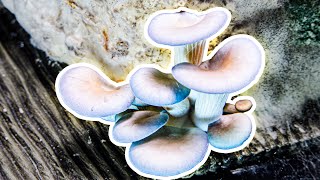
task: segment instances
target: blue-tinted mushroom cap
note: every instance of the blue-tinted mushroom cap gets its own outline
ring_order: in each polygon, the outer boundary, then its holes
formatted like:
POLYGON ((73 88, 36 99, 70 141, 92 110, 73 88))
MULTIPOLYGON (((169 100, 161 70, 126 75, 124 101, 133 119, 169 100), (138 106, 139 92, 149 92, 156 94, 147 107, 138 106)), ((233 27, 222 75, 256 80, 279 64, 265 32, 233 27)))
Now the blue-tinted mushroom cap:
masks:
POLYGON ((165 125, 169 118, 168 114, 162 112, 150 111, 134 111, 136 112, 129 113, 121 117, 115 124, 112 131, 112 135, 114 140, 120 143, 129 143, 141 140, 142 139, 147 137, 155 132, 163 126, 165 125))
POLYGON ((133 102, 133 106, 134 105, 138 107, 142 107, 147 106, 149 105, 145 103, 136 97, 133 102))
POLYGON ((115 122, 117 121, 122 117, 127 114, 132 113, 139 110, 138 108, 133 105, 131 105, 127 110, 122 112, 118 114, 108 116, 104 117, 101 117, 101 121, 99 122, 105 122, 103 121, 110 122, 115 122))
POLYGON ((127 152, 128 159, 134 169, 146 174, 161 177, 167 177, 179 175, 188 171, 194 168, 200 164, 207 157, 208 147, 208 141, 206 133, 197 128, 189 128, 187 129, 165 126, 154 134, 140 141, 132 143, 127 152))
POLYGON ((139 69, 131 76, 130 83, 131 88, 135 96, 145 103, 156 106, 160 106, 171 105, 179 102, 185 99, 189 94, 190 90, 179 83, 175 80, 171 74, 162 73, 162 72, 154 68, 148 67, 144 67, 139 69))
POLYGON ((78 64, 70 65, 59 73, 56 82, 56 91, 58 98, 60 102, 65 108, 76 116, 80 118, 96 118, 105 117, 119 113, 124 111, 129 108, 132 103, 134 99, 134 96, 129 85, 118 86, 95 67, 91 65, 83 63, 78 64))
POLYGON ((226 153, 232 152, 240 150, 246 146, 251 140, 255 131, 255 126, 249 116, 245 114, 241 113, 234 113, 236 114, 223 115, 220 119, 209 125, 208 132, 209 142, 212 147, 214 151, 226 153))
POLYGON ((151 40, 159 44, 173 46, 177 46, 194 43, 199 41, 204 40, 210 37, 213 38, 220 34, 223 30, 224 31, 230 22, 231 18, 231 14, 227 9, 223 8, 213 8, 201 13, 192 11, 186 8, 181 9, 168 11, 163 11, 152 17, 151 16, 150 22, 147 29, 147 33, 151 40))
POLYGON ((261 74, 264 64, 264 51, 259 42, 252 37, 247 35, 235 35, 222 42, 217 48, 217 50, 212 59, 204 62, 199 66, 194 65, 187 63, 178 64, 172 68, 172 73, 175 79, 183 85, 189 88, 200 92, 213 94, 222 93, 231 93, 240 90, 256 80, 261 74))

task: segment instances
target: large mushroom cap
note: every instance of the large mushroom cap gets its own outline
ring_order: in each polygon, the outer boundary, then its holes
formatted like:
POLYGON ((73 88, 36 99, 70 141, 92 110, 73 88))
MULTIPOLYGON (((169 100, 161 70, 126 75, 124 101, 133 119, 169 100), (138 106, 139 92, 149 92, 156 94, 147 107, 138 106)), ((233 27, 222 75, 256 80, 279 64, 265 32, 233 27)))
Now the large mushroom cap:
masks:
POLYGON ((138 70, 131 76, 130 83, 133 92, 135 96, 144 102, 151 105, 158 106, 171 105, 179 102, 185 99, 189 95, 190 91, 189 89, 183 86, 175 80, 171 74, 162 73, 162 72, 154 68, 148 67, 143 67, 138 70))
POLYGON ((200 92, 209 93, 231 93, 240 90, 248 85, 256 79, 261 70, 264 65, 264 52, 262 47, 259 42, 252 37, 247 35, 236 35, 227 39, 220 44, 212 59, 204 62, 199 66, 191 65, 193 64, 183 63, 173 66, 172 73, 176 80, 180 82, 183 85, 189 88, 200 92))
POLYGON ((178 175, 185 172, 190 170, 195 167, 204 160, 208 151, 208 143, 207 134, 199 129, 195 128, 185 129, 173 127, 165 126, 154 134, 140 141, 133 143, 130 147, 128 154, 129 160, 135 169, 143 173, 156 176, 166 177, 178 175))
POLYGON ((62 71, 60 73, 56 81, 56 91, 58 98, 60 102, 64 107, 75 115, 78 116, 93 118, 96 117, 104 117, 115 114, 119 113, 126 110, 132 103, 134 99, 134 96, 129 85, 125 85, 120 87, 116 87, 111 80, 104 76, 102 72, 90 65, 84 63, 80 63, 69 66, 62 71))
POLYGON ((136 112, 129 113, 120 118, 115 124, 113 128, 112 135, 114 140, 120 143, 129 143, 133 142, 138 141, 152 134, 165 125, 169 118, 168 114, 162 112, 150 111, 134 111, 136 112))
POLYGON ((226 28, 229 23, 231 18, 231 14, 227 9, 221 8, 214 8, 202 13, 195 13, 183 11, 178 12, 176 11, 167 11, 164 13, 159 14, 152 18, 148 26, 148 36, 155 42, 159 44, 175 46, 189 44, 212 37, 221 33, 226 28))
POLYGON ((213 150, 220 152, 233 152, 242 148, 244 148, 243 146, 247 145, 246 142, 249 142, 254 132, 255 127, 252 120, 245 114, 241 113, 237 113, 229 115, 224 115, 217 121, 209 125, 208 131, 208 135, 210 144, 213 148, 213 150))

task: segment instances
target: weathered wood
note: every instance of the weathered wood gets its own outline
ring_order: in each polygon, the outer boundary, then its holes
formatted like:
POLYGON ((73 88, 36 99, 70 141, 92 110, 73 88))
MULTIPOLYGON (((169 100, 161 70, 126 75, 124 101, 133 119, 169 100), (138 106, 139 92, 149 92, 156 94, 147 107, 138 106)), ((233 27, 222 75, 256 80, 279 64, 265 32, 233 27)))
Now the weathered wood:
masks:
MULTIPOLYGON (((128 167, 124 157, 124 148, 118 147, 111 143, 108 136, 108 126, 100 123, 82 121, 76 118, 65 110, 59 103, 54 92, 54 79, 64 65, 51 61, 40 51, 33 48, 29 41, 29 37, 21 28, 10 13, 0 5, 0 179, 145 179, 134 172, 128 167)), ((300 157, 311 161, 311 165, 307 165, 311 178, 320 174, 317 170, 316 165, 320 165, 319 159, 319 117, 320 99, 307 101, 302 113, 304 118, 293 119, 286 127, 282 126, 265 129, 259 129, 255 138, 250 146, 241 152, 230 154, 224 154, 212 153, 210 158, 201 170, 196 173, 200 175, 208 171, 207 177, 223 177, 227 178, 234 177, 251 176, 260 171, 264 173, 266 177, 283 177, 292 171, 279 175, 279 169, 264 170, 271 165, 285 167, 290 166, 294 169, 300 167, 295 164, 303 162, 300 157), (298 159, 292 164, 291 159, 298 159), (296 154, 299 150, 302 154, 296 154)), ((299 177, 298 174, 290 174, 290 177, 299 177)), ((306 171, 299 173, 309 175, 306 171)))

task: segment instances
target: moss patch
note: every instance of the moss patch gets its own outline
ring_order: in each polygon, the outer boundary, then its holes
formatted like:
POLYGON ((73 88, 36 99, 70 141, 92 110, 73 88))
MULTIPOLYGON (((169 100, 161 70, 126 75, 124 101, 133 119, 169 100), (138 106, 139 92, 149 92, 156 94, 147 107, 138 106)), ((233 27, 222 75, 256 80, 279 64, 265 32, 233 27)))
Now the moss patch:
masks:
POLYGON ((290 29, 292 33, 291 43, 299 44, 312 45, 320 45, 320 1, 316 0, 291 0, 285 4, 285 8, 288 13, 289 17, 290 29))

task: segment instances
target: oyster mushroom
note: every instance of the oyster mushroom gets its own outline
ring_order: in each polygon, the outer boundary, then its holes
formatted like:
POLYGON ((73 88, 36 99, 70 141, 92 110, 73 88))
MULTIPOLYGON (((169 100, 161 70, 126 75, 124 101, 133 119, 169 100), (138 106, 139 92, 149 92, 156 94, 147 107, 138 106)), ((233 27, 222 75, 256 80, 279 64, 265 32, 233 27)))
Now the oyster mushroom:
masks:
MULTIPOLYGON (((129 85, 127 84, 117 84, 111 80, 98 69, 94 66, 84 63, 77 63, 79 64, 74 64, 67 67, 60 72, 56 80, 55 85, 56 92, 58 99, 62 106, 78 118, 89 120, 101 120, 102 117, 108 117, 122 112, 129 108, 134 100, 134 96, 129 85)), ((103 119, 102 122, 106 122, 103 119)))
POLYGON ((227 102, 224 107, 223 112, 225 114, 231 114, 244 112, 247 113, 251 113, 255 110, 256 106, 256 103, 254 98, 250 96, 238 96, 232 100, 228 101, 227 102))
POLYGON ((189 62, 193 64, 199 65, 206 54, 206 52, 208 45, 207 39, 213 39, 223 32, 227 27, 231 19, 231 14, 227 9, 219 7, 213 8, 203 12, 199 12, 182 7, 175 10, 166 10, 158 11, 149 18, 146 24, 145 29, 146 38, 156 46, 168 48, 174 51, 174 65, 183 62, 189 62))
POLYGON ((136 97, 145 103, 155 106, 162 106, 171 105, 179 102, 185 99, 189 94, 190 90, 179 83, 175 80, 171 74, 164 73, 157 69, 152 67, 142 67, 135 71, 132 75, 130 79, 130 85, 133 92, 136 97))
POLYGON ((212 150, 216 152, 225 153, 229 153, 237 151, 243 149, 252 139, 254 135, 256 127, 255 124, 254 119, 248 115, 243 113, 234 113, 236 114, 224 115, 218 120, 209 125, 208 132, 208 137, 212 150))
POLYGON ((131 143, 145 138, 149 136, 165 125, 169 118, 168 114, 164 112, 150 111, 137 111, 129 113, 128 113, 120 118, 113 126, 110 138, 119 143, 131 143))
POLYGON ((192 172, 203 164, 207 159, 210 152, 207 134, 198 128, 181 128, 169 126, 165 126, 152 135, 140 141, 132 143, 126 150, 126 159, 130 167, 140 174, 150 178, 160 179, 167 178, 179 178, 192 172))
POLYGON ((235 35, 223 41, 214 51, 212 59, 204 62, 199 66, 188 63, 182 63, 175 65, 172 69, 172 74, 177 81, 183 85, 197 92, 197 98, 195 104, 195 111, 193 117, 194 124, 206 132, 209 124, 219 119, 222 114, 224 105, 227 100, 230 93, 237 94, 247 89, 256 83, 261 74, 264 67, 264 50, 258 41, 249 35, 235 35))

